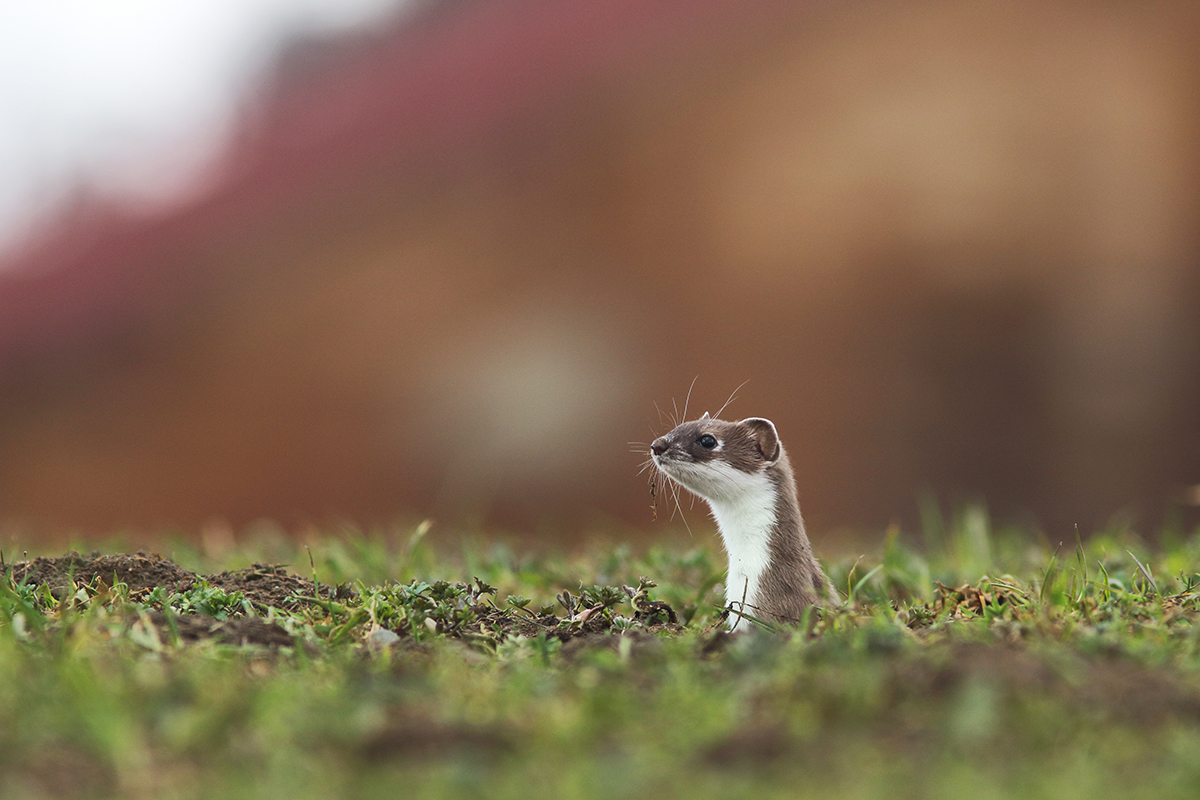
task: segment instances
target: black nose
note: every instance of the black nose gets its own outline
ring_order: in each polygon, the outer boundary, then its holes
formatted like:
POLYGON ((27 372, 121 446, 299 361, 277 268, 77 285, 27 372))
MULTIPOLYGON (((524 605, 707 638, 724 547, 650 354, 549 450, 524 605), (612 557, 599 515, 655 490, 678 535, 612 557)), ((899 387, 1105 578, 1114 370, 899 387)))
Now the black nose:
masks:
POLYGON ((668 448, 668 444, 665 438, 658 438, 651 445, 651 450, 654 455, 662 455, 668 448))

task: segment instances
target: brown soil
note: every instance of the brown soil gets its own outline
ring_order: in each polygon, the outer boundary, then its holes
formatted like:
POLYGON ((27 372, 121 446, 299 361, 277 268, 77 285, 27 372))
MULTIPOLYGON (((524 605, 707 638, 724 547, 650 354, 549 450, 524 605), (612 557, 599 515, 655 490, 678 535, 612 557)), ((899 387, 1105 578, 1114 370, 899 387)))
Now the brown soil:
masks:
MULTIPOLYGON (((125 584, 132 599, 141 600, 155 588, 162 587, 168 594, 190 590, 203 582, 228 592, 240 591, 255 608, 265 613, 270 607, 293 611, 308 603, 304 598, 319 597, 328 599, 341 598, 351 594, 348 589, 316 584, 311 580, 288 574, 284 567, 257 563, 249 568, 212 575, 200 575, 184 569, 169 559, 147 553, 104 555, 72 552, 60 557, 37 559, 13 564, 13 580, 50 588, 52 596, 61 599, 67 597, 72 587, 125 584)), ((272 647, 293 645, 293 637, 277 624, 252 617, 237 617, 221 621, 201 614, 173 615, 154 611, 150 616, 165 641, 176 639, 183 642, 214 640, 221 643, 272 647)))
POLYGON ((319 586, 319 595, 315 593, 318 587, 311 580, 288 574, 285 567, 257 563, 249 568, 225 572, 205 577, 210 584, 228 592, 240 591, 256 605, 273 606, 281 609, 294 610, 305 604, 298 597, 320 597, 332 599, 342 599, 355 596, 348 587, 319 586))
POLYGON ((158 586, 170 593, 186 591, 203 582, 230 592, 241 591, 247 600, 259 608, 297 609, 305 603, 300 597, 320 597, 331 599, 347 596, 347 590, 323 585, 319 587, 311 580, 288 574, 284 567, 257 563, 249 568, 210 575, 200 575, 184 569, 172 561, 153 554, 83 555, 73 551, 61 557, 41 558, 13 564, 13 580, 38 585, 48 584, 54 597, 65 597, 70 584, 85 586, 97 581, 109 586, 119 581, 127 586, 131 596, 136 599, 158 586))
POLYGON ((13 568, 13 581, 37 585, 49 585, 54 596, 60 600, 67 595, 69 585, 73 582, 75 586, 89 585, 98 579, 110 587, 119 581, 127 585, 132 597, 156 587, 161 587, 170 592, 184 591, 198 582, 200 577, 167 559, 143 553, 103 556, 96 554, 85 556, 74 551, 63 556, 51 558, 37 558, 32 561, 16 563, 13 568))

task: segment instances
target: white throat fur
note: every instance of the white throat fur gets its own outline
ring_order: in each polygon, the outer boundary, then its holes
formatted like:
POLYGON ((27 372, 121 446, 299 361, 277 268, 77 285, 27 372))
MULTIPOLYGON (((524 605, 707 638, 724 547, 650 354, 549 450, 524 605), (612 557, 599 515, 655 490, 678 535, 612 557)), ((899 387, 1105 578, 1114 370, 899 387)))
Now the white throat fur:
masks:
MULTIPOLYGON (((729 561, 725 585, 725 604, 752 616, 758 616, 760 581, 770 562, 769 540, 777 519, 776 508, 777 488, 765 472, 746 473, 720 461, 714 461, 697 470, 690 469, 690 465, 676 463, 663 465, 681 484, 704 499, 708 504, 719 531, 729 561)), ((747 623, 738 615, 729 625, 731 631, 747 623)))

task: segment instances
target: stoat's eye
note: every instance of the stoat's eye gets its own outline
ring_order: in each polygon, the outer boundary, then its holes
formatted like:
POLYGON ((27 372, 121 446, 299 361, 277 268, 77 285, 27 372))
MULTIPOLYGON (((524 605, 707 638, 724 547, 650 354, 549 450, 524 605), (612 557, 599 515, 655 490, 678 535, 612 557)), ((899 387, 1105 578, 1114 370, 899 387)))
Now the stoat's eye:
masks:
POLYGON ((711 434, 704 434, 697 439, 697 443, 702 447, 710 450, 716 447, 717 443, 717 439, 711 434))

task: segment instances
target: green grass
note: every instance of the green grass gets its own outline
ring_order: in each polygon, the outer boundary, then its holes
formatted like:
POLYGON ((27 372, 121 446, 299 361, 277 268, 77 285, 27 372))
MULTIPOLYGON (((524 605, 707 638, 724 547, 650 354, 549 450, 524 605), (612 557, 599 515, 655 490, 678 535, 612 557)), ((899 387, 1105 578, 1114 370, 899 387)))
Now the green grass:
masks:
POLYGON ((969 508, 949 523, 927 523, 924 538, 888 531, 876 552, 827 565, 847 604, 812 616, 803 630, 718 636, 720 556, 711 550, 618 547, 574 556, 524 554, 515 548, 475 543, 441 552, 417 535, 397 538, 340 533, 305 549, 282 540, 260 541, 212 558, 182 542, 164 552, 189 569, 210 572, 270 559, 326 586, 350 583, 358 593, 289 610, 257 608, 240 596, 202 585, 185 593, 141 592, 96 582, 56 593, 0 580, 0 797, 261 798, 399 797, 626 798, 974 798, 1195 797, 1200 789, 1200 542, 1195 535, 1151 548, 1130 534, 1111 532, 1053 547, 1027 533, 992 530, 984 513, 969 508), (231 619, 253 614, 278 623, 293 635, 295 646, 272 649, 185 642, 149 620, 164 609, 176 620, 196 612, 231 619), (647 633, 638 611, 649 598, 668 602, 687 625, 676 635, 647 633), (559 643, 553 631, 572 632, 585 605, 604 618, 608 634, 559 643), (558 626, 531 636, 497 622, 555 612, 558 626), (372 648, 363 639, 381 626, 402 634, 396 647, 372 648))

